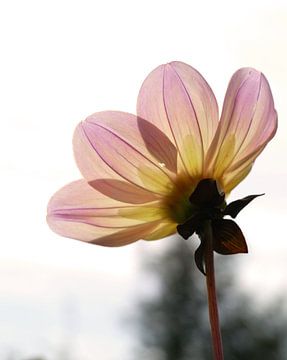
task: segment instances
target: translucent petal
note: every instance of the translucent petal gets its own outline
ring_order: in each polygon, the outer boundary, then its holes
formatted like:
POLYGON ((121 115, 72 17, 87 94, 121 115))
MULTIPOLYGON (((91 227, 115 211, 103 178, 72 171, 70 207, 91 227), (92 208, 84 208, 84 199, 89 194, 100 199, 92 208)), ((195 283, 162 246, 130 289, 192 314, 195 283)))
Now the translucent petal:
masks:
POLYGON ((77 207, 90 208, 105 208, 124 207, 128 205, 116 200, 109 197, 94 189, 84 180, 78 180, 66 185, 53 195, 48 205, 48 213, 60 208, 63 209, 68 209, 77 207))
MULTIPOLYGON (((165 189, 172 181, 172 173, 170 169, 176 169, 176 164, 172 163, 172 158, 176 162, 176 150, 167 138, 160 132, 158 132, 158 143, 153 145, 149 144, 149 149, 141 134, 144 130, 140 130, 138 124, 144 122, 132 115, 124 113, 112 112, 96 113, 90 117, 79 125, 74 136, 74 142, 75 156, 79 167, 86 179, 90 182, 103 178, 111 178, 130 183, 141 188, 146 189, 157 194, 165 193, 165 189), (154 176, 151 180, 143 182, 141 178, 142 169, 149 169, 154 176)), ((148 127, 145 122, 144 128, 148 127)))
POLYGON ((180 62, 173 62, 157 68, 149 75, 143 84, 138 97, 137 111, 139 116, 146 119, 154 124, 166 134, 179 150, 180 161, 187 172, 193 176, 197 176, 201 174, 203 165, 204 155, 207 150, 215 132, 218 121, 218 112, 216 100, 209 86, 200 74, 190 66, 180 62))
POLYGON ((176 225, 178 224, 171 222, 163 222, 161 221, 158 225, 158 226, 153 229, 148 235, 145 235, 143 239, 146 240, 157 240, 171 235, 176 233, 176 225))
POLYGON ((134 242, 142 239, 149 234, 158 226, 158 222, 154 223, 147 223, 139 225, 132 227, 122 229, 108 228, 101 228, 90 225, 89 224, 72 222, 54 221, 51 227, 50 222, 49 224, 53 231, 59 234, 59 235, 99 245, 113 247, 123 246, 134 242))
POLYGON ((80 240, 109 246, 113 246, 110 242, 112 238, 117 241, 114 246, 118 246, 135 241, 141 238, 158 224, 159 217, 150 215, 149 219, 138 216, 140 209, 138 206, 128 205, 110 198, 106 196, 94 189, 84 181, 80 180, 72 183, 59 190, 52 198, 49 203, 47 219, 48 223, 52 230, 63 236, 70 237, 80 240), (122 216, 120 212, 124 210, 128 212, 130 216, 122 216), (137 214, 137 216, 132 216, 133 208, 137 214), (131 237, 124 239, 129 233, 131 237))
POLYGON ((89 185, 103 194, 111 198, 122 202, 134 204, 141 204, 153 201, 159 198, 153 193, 137 186, 131 183, 115 179, 98 179, 93 181, 89 182, 89 185))
POLYGON ((135 208, 136 207, 130 208, 124 208, 119 210, 119 214, 123 217, 130 219, 145 221, 163 220, 165 218, 166 214, 160 206, 157 206, 157 203, 154 204, 142 206, 135 208))
POLYGON ((164 194, 169 194, 171 190, 173 187, 172 182, 165 176, 161 176, 161 175, 158 170, 158 169, 149 167, 151 166, 139 166, 137 174, 143 185, 146 189, 150 189, 151 191, 155 191, 156 193, 166 195, 164 194))
POLYGON ((227 173, 223 175, 223 177, 221 181, 221 185, 227 195, 241 182, 242 182, 252 169, 253 163, 251 163, 244 167, 236 169, 234 172, 227 172, 227 173))
POLYGON ((173 172, 177 172, 177 150, 173 144, 163 132, 154 125, 144 119, 128 113, 116 111, 106 111, 93 114, 87 118, 87 122, 99 125, 111 130, 118 135, 133 145, 137 150, 157 164, 164 164, 164 169, 168 169, 173 172))
POLYGON ((98 239, 93 240, 92 243, 99 245, 113 247, 126 245, 141 239, 144 239, 147 234, 152 234, 154 230, 158 227, 158 222, 154 222, 156 223, 149 223, 126 229, 106 236, 98 239))
POLYGON ((256 158, 270 140, 275 134, 277 127, 277 116, 274 106, 272 94, 268 82, 263 74, 251 68, 244 68, 237 71, 233 76, 228 87, 224 103, 223 110, 219 126, 207 155, 207 159, 208 169, 207 174, 213 176, 217 179, 221 180, 231 176, 238 179, 246 176, 256 158))

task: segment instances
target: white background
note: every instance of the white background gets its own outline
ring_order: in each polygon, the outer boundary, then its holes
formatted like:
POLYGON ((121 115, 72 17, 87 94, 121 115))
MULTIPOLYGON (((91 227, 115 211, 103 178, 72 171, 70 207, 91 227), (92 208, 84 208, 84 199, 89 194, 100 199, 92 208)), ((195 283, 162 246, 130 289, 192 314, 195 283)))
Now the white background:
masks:
POLYGON ((286 292, 287 256, 286 221, 287 179, 287 71, 287 7, 283 1, 195 1, 191 0, 117 1, 10 0, 0 2, 0 136, 1 188, 0 207, 1 229, 0 260, 0 358, 12 351, 27 356, 46 353, 54 357, 67 347, 75 359, 127 360, 132 347, 132 340, 121 320, 130 310, 139 288, 148 284, 139 284, 139 264, 142 256, 150 252, 160 252, 166 240, 150 243, 141 242, 119 249, 106 249, 59 237, 50 231, 45 222, 46 205, 51 195, 62 186, 80 177, 73 159, 71 142, 73 131, 78 122, 94 112, 104 110, 118 110, 134 112, 138 90, 146 75, 159 64, 174 60, 187 62, 199 70, 209 82, 221 105, 230 76, 240 67, 251 66, 263 71, 271 85, 279 118, 278 133, 256 162, 251 174, 232 194, 231 200, 250 194, 266 192, 265 196, 258 199, 240 215, 239 223, 247 238, 250 254, 240 257, 239 280, 246 289, 254 291, 254 297, 271 299, 281 292, 286 292))

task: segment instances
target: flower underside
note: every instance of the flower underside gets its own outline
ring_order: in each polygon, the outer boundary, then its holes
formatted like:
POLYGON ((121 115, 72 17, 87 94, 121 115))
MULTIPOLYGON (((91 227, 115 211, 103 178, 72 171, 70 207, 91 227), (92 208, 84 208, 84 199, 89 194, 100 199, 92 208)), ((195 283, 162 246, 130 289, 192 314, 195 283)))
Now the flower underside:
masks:
POLYGON ((232 220, 223 218, 230 215, 234 219, 241 210, 249 204, 255 198, 264 194, 251 195, 239 200, 226 204, 224 192, 220 190, 216 181, 212 179, 202 179, 199 183, 189 198, 190 206, 192 213, 190 217, 183 223, 177 226, 178 233, 186 240, 195 233, 199 236, 201 243, 195 253, 195 260, 198 267, 201 272, 205 273, 204 266, 204 257, 205 241, 204 236, 205 226, 207 221, 211 222, 213 242, 213 250, 220 254, 227 255, 241 253, 248 253, 248 248, 243 233, 237 224, 232 220))
POLYGON ((204 271, 202 252, 204 248, 204 238, 201 233, 205 223, 211 222, 213 234, 213 250, 223 254, 231 254, 248 250, 242 233, 233 220, 223 218, 228 215, 234 218, 241 209, 257 195, 251 196, 227 205, 224 198, 249 174, 256 159, 275 134, 277 127, 277 115, 268 81, 262 73, 252 68, 242 68, 234 73, 227 88, 221 115, 213 91, 200 73, 189 65, 176 61, 156 67, 143 82, 138 97, 136 114, 114 111, 97 112, 89 116, 76 127, 73 139, 74 156, 83 178, 67 185, 58 191, 51 199, 48 206, 47 221, 52 230, 63 236, 103 246, 123 246, 139 240, 157 240, 179 232, 185 239, 197 232, 201 239, 201 244, 196 254, 197 265, 204 271))

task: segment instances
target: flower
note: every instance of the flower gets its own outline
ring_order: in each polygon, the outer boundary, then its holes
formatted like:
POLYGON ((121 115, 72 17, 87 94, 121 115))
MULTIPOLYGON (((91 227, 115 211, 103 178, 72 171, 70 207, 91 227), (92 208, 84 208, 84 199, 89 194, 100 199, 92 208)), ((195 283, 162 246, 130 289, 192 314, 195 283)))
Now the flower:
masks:
MULTIPOLYGON (((227 89, 220 121, 216 99, 211 89, 205 80, 195 69, 181 62, 173 62, 158 67, 149 74, 140 90, 137 106, 137 116, 128 113, 113 111, 97 112, 78 125, 75 131, 73 142, 75 159, 84 179, 73 182, 58 191, 49 202, 47 220, 51 229, 60 235, 104 246, 120 246, 140 240, 156 240, 187 229, 187 225, 194 225, 195 214, 201 217, 208 212, 202 210, 207 203, 212 205, 212 220, 229 222, 232 220, 221 220, 226 215, 235 215, 256 196, 227 205, 224 195, 230 193, 232 189, 244 179, 250 171, 255 160, 275 133, 277 126, 277 117, 269 84, 262 73, 251 68, 242 68, 234 74, 227 89), (221 212, 218 219, 218 208, 221 212)), ((221 244, 215 244, 213 249, 219 252, 221 244)), ((192 231, 201 232, 196 225, 192 231)))

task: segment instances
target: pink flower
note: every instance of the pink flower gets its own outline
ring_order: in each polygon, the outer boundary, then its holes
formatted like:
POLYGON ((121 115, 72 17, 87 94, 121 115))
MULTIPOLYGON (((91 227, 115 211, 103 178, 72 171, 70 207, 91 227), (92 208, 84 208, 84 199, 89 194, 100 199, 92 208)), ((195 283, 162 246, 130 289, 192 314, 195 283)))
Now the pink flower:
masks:
POLYGON ((240 69, 233 76, 227 89, 220 121, 216 99, 210 87, 201 75, 189 65, 179 62, 173 62, 158 67, 150 73, 140 89, 137 106, 137 116, 122 112, 110 111, 95 113, 79 124, 75 131, 73 143, 75 158, 84 179, 73 182, 58 191, 50 200, 47 219, 51 229, 61 235, 104 246, 119 246, 134 242, 140 239, 149 240, 159 239, 175 233, 178 224, 185 223, 192 215, 193 209, 188 199, 202 179, 214 179, 221 189, 227 194, 248 175, 255 160, 275 133, 277 126, 277 117, 269 84, 263 74, 251 68, 240 69))

